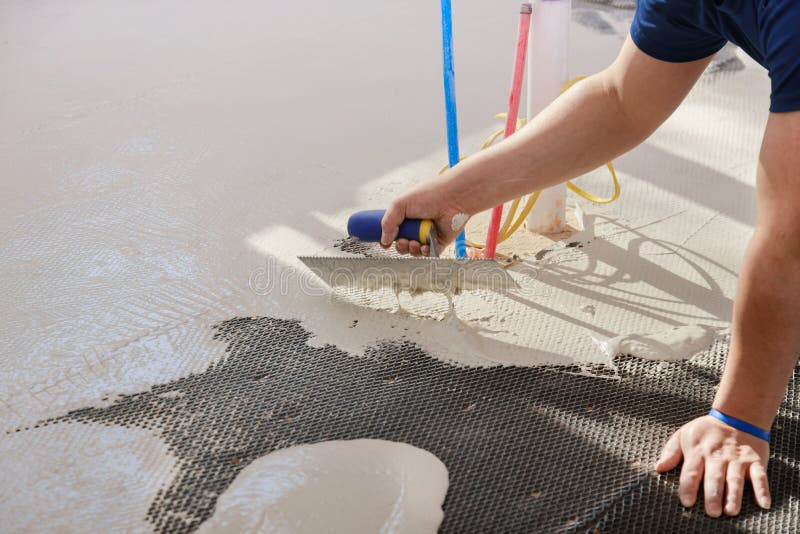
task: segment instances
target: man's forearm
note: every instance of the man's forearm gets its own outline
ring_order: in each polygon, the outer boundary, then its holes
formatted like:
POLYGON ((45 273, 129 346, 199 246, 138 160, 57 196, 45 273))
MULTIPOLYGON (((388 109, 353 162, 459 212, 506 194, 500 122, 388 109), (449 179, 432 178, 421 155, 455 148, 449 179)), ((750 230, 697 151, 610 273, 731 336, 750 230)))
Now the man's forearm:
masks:
POLYGON ((800 112, 771 115, 763 143, 758 176, 759 222, 746 254, 739 280, 734 310, 731 345, 725 371, 715 401, 715 406, 721 411, 767 429, 771 425, 800 350, 800 233, 800 208, 798 201, 800 188, 800 112))
POLYGON ((785 392, 786 385, 796 363, 800 342, 798 334, 800 322, 800 255, 797 250, 790 250, 781 241, 764 229, 758 229, 750 244, 740 277, 734 310, 731 345, 724 375, 713 406, 723 412, 766 429, 770 427, 785 392))
POLYGON ((488 209, 502 202, 569 180, 594 169, 633 148, 649 136, 678 106, 708 63, 708 59, 690 63, 674 64, 658 61, 640 52, 629 39, 614 64, 604 71, 582 81, 560 97, 514 136, 469 158, 439 178, 447 195, 469 215, 488 209))
POLYGON ((535 118, 529 125, 507 140, 464 161, 447 176, 459 196, 465 199, 464 207, 470 213, 476 213, 513 198, 554 185, 592 170, 640 143, 649 133, 629 123, 621 108, 616 92, 608 86, 606 73, 601 73, 581 82, 535 118))

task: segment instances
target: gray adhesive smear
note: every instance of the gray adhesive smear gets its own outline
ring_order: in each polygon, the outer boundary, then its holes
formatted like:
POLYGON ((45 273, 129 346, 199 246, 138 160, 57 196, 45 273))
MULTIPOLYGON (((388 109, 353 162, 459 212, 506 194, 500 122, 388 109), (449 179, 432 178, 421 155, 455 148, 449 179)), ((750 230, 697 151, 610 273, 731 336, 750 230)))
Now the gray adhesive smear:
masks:
POLYGON ((462 213, 457 213, 452 217, 451 224, 451 230, 455 232, 461 230, 466 224, 469 219, 469 215, 462 213))
POLYGON ((347 237, 337 240, 333 245, 333 247, 344 252, 361 255, 365 257, 373 257, 378 245, 371 243, 364 242, 352 237, 347 237))
POLYGON ((655 475, 650 468, 669 433, 690 418, 705 413, 712 399, 728 347, 718 340, 713 349, 689 361, 669 363, 617 358, 617 374, 596 366, 592 377, 581 367, 521 367, 461 368, 436 360, 409 341, 383 343, 356 357, 332 346, 310 347, 310 334, 296 321, 261 318, 233 318, 217 325, 215 338, 227 344, 227 357, 204 372, 154 386, 149 391, 122 396, 109 407, 80 409, 39 423, 37 427, 78 422, 146 428, 158 434, 178 461, 175 474, 150 505, 147 517, 157 532, 191 532, 212 515, 216 501, 244 468, 270 452, 294 445, 333 440, 369 438, 403 442, 433 453, 448 467, 451 483, 444 506, 443 532, 532 531, 674 532, 791 531, 800 523, 800 368, 796 369, 773 433, 769 471, 774 505, 770 512, 758 510, 748 492, 739 518, 709 519, 697 507, 684 512, 677 499, 677 474, 655 475))
POLYGON ((631 10, 635 9, 636 5, 636 0, 583 0, 585 1, 580 3, 601 5, 619 9, 627 9, 631 10))
POLYGON ((602 14, 596 11, 578 9, 574 11, 572 15, 572 20, 583 26, 604 34, 616 34, 614 27, 609 24, 603 17, 602 14))

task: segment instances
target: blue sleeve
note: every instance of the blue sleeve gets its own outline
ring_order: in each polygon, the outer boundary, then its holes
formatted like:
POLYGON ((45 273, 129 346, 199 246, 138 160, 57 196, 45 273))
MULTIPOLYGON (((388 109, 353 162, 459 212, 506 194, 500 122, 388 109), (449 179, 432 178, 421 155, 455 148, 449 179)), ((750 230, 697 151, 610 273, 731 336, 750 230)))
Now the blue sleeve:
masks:
POLYGON ((760 19, 760 32, 765 52, 765 65, 768 69, 772 88, 770 112, 786 112, 800 110, 800 2, 794 1, 766 3, 760 19))
POLYGON ((670 62, 686 62, 698 60, 712 55, 720 50, 726 43, 726 39, 702 29, 704 1, 688 0, 638 0, 630 32, 631 38, 640 50, 653 58, 670 62))

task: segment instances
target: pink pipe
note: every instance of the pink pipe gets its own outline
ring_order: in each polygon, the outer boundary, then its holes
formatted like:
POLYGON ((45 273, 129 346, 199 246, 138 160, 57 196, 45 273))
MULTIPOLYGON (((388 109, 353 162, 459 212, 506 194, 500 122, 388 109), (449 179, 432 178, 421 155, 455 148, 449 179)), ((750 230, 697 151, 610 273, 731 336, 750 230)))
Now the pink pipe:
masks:
MULTIPOLYGON (((520 10, 519 26, 515 60, 511 91, 509 98, 507 117, 505 126, 504 139, 515 133, 518 114, 524 70, 532 8, 530 3, 522 3, 520 10)), ((484 258, 494 258, 504 205, 500 204, 493 209, 484 252, 484 258)))

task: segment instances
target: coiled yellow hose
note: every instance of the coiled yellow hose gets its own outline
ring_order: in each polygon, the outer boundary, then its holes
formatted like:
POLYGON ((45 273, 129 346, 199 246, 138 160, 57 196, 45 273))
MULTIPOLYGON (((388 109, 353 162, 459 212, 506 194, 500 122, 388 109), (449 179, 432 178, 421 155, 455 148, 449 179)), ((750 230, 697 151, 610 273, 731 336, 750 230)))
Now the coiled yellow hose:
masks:
MULTIPOLYGON (((516 219, 514 218, 521 202, 522 198, 514 199, 500 229, 497 242, 502 243, 518 230, 536 203, 540 193, 538 191, 531 194, 516 219)), ((605 164, 612 177, 614 188, 612 196, 607 198, 599 197, 582 189, 571 181, 566 181, 566 186, 572 191, 581 197, 598 204, 609 204, 618 198, 620 193, 620 185, 612 161, 605 164)), ((493 145, 496 140, 505 133, 503 128, 488 136, 479 149, 483 150, 493 145)), ((586 78, 586 76, 577 76, 569 81, 561 90, 562 94, 568 90, 578 82, 586 78)), ((516 130, 520 129, 527 123, 527 119, 517 119, 516 130)), ((484 244, 467 241, 467 245, 474 248, 484 248, 484 244)), ((507 113, 499 113, 493 117, 497 119, 502 119, 506 117, 507 113)), ((439 175, 448 169, 450 165, 445 165, 439 171, 439 175)), ((461 160, 467 158, 462 156, 461 160)))

